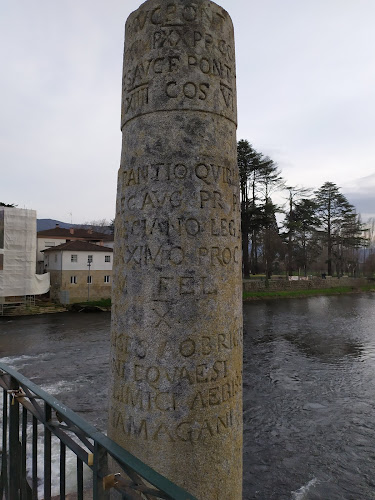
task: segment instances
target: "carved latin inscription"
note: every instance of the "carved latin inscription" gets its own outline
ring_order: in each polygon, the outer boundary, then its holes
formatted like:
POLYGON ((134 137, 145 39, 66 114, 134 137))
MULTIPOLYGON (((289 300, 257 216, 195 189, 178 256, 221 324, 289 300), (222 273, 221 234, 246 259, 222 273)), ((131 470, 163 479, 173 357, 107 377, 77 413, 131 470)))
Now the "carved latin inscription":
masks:
POLYGON ((178 3, 165 6, 161 3, 157 8, 151 11, 143 9, 135 19, 128 23, 128 30, 134 42, 126 46, 123 85, 124 100, 122 121, 124 125, 129 119, 159 109, 188 109, 191 104, 200 109, 220 114, 235 122, 236 118, 235 75, 235 62, 233 46, 226 33, 225 16, 219 11, 212 15, 209 9, 192 3, 181 10, 178 3), (198 28, 197 23, 202 22, 206 29, 198 28), (170 11, 173 6, 174 12, 170 11))
POLYGON ((123 141, 117 193, 112 297, 111 358, 112 381, 109 417, 109 435, 146 463, 202 500, 222 499, 241 500, 242 374, 241 226, 236 134, 236 76, 233 29, 229 16, 222 8, 208 0, 148 0, 128 18, 126 25, 121 118, 123 141))
POLYGON ((236 165, 224 166, 211 161, 203 162, 190 163, 159 161, 160 162, 129 168, 125 164, 122 171, 122 180, 124 187, 128 187, 148 185, 156 187, 158 183, 165 182, 179 182, 185 180, 198 180, 207 185, 229 185, 237 188, 238 184, 238 170, 236 165))

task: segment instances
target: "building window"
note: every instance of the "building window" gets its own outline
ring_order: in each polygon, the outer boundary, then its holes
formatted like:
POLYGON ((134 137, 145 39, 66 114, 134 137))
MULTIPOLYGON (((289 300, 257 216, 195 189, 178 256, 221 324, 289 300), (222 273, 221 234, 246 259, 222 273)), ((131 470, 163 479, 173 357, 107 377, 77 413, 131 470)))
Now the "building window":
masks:
POLYGON ((78 258, 76 257, 79 257, 75 254, 71 254, 71 262, 77 262, 78 258))
POLYGON ((105 255, 105 262, 110 262, 111 261, 110 257, 112 256, 109 255, 105 255))
POLYGON ((45 242, 45 247, 48 248, 53 247, 55 246, 55 242, 45 242))
POLYGON ((70 283, 73 284, 77 284, 77 276, 71 276, 70 279, 70 283))
POLYGON ((105 275, 104 278, 104 283, 110 283, 110 275, 105 275))
POLYGON ((57 261, 57 255, 55 252, 54 259, 55 264, 57 261))
POLYGON ((87 284, 92 284, 92 276, 90 275, 91 276, 87 276, 87 284))
POLYGON ((88 263, 92 263, 93 261, 93 255, 88 255, 88 263))

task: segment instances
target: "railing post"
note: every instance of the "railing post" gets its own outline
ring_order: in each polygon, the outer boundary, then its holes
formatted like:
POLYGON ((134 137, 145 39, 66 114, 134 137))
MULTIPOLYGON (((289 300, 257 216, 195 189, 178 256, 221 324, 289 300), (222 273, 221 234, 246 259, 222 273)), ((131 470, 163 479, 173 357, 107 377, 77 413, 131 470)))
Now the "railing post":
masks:
POLYGON ((27 426, 28 416, 27 409, 23 406, 22 417, 22 425, 21 448, 21 496, 22 500, 31 499, 31 489, 27 481, 27 426))
POLYGON ((108 473, 108 458, 107 451, 102 447, 95 441, 94 444, 93 479, 93 500, 108 500, 110 496, 109 492, 104 490, 102 478, 108 473))
POLYGON ((44 442, 39 451, 44 455, 44 466, 39 476, 44 481, 44 495, 40 492, 44 500, 51 500, 51 455, 52 435, 60 440, 60 498, 66 498, 65 478, 66 474, 66 449, 68 448, 77 456, 77 500, 84 499, 83 468, 85 463, 91 468, 93 475, 92 500, 104 500, 124 498, 168 498, 178 500, 196 499, 123 449, 73 412, 16 371, 0 362, 0 385, 3 389, 3 413, 1 422, 3 439, 0 454, 1 463, 0 470, 0 500, 38 500, 38 423, 45 428, 40 434, 44 442), (108 467, 116 469, 116 474, 108 474, 108 467), (52 416, 52 410, 56 412, 57 423, 52 416), (22 404, 22 421, 20 410, 22 404))
POLYGON ((2 499, 5 493, 5 498, 8 498, 8 448, 7 444, 8 436, 7 434, 8 430, 8 396, 6 391, 4 388, 3 393, 3 414, 2 443, 1 464, 0 487, 0 498, 2 499))
POLYGON ((66 446, 61 440, 60 443, 60 496, 61 498, 65 498, 66 486, 66 446))
POLYGON ((51 496, 51 432, 48 426, 50 423, 52 414, 50 405, 45 401, 44 415, 45 419, 44 436, 44 500, 50 500, 51 496))
POLYGON ((38 446, 38 439, 37 441, 38 433, 38 423, 37 418, 33 415, 32 440, 32 496, 33 500, 37 500, 38 484, 38 466, 37 462, 38 446))
MULTIPOLYGON (((21 478, 21 444, 19 438, 19 404, 13 393, 10 391, 9 418, 9 485, 9 495, 12 500, 19 500, 20 496, 21 478)), ((15 391, 19 389, 19 386, 16 380, 12 378, 10 383, 11 391, 15 391)))

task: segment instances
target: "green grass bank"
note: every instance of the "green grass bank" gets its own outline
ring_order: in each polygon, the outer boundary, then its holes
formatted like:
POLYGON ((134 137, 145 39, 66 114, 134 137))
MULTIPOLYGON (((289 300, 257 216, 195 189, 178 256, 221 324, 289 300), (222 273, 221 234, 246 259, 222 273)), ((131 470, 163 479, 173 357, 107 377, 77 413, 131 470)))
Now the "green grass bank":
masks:
POLYGON ((337 286, 329 288, 317 288, 278 290, 247 291, 242 292, 244 301, 248 301, 266 299, 295 298, 299 298, 324 295, 336 295, 369 292, 375 292, 375 283, 356 286, 337 286))

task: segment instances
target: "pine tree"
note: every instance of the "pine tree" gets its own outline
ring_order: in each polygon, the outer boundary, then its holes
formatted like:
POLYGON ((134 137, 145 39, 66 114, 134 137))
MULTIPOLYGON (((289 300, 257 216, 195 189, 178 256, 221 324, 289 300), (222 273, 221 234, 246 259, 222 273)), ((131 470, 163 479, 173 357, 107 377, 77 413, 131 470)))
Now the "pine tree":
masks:
POLYGON ((288 245, 288 261, 295 264, 298 268, 302 268, 304 276, 307 276, 308 266, 315 261, 321 251, 316 229, 319 225, 319 219, 316 214, 317 206, 314 201, 306 198, 303 198, 295 203, 292 211, 287 214, 284 225, 287 229, 288 245))
POLYGON ((345 196, 340 192, 340 188, 331 182, 326 182, 315 193, 315 201, 317 205, 317 214, 320 220, 319 232, 327 250, 327 269, 328 275, 332 275, 334 261, 336 264, 337 275, 341 275, 344 267, 344 248, 358 248, 363 240, 361 235, 364 229, 357 216, 354 206, 350 204, 345 196))
MULTIPOLYGON (((279 187, 282 181, 278 167, 272 159, 257 152, 249 142, 245 140, 240 140, 237 147, 238 163, 240 175, 241 207, 241 222, 243 243, 242 246, 243 250, 244 276, 247 277, 250 273, 255 274, 259 273, 258 253, 259 255, 260 234, 269 224, 270 219, 269 214, 272 203, 270 196, 275 187, 279 187), (249 255, 249 246, 251 250, 249 255)), ((267 252, 263 250, 264 258, 269 261, 267 252)), ((268 236, 266 234, 265 239, 266 245, 268 236)))
POLYGON ((294 249, 293 245, 296 240, 295 235, 296 229, 298 226, 298 219, 296 218, 295 209, 296 205, 300 199, 307 195, 311 190, 302 187, 288 186, 284 188, 288 191, 288 207, 286 211, 286 215, 283 226, 286 231, 283 236, 286 237, 288 251, 287 252, 287 274, 292 277, 293 273, 293 263, 294 249))
POLYGON ((250 273, 249 250, 249 234, 251 229, 250 226, 251 217, 249 189, 249 179, 251 174, 253 161, 257 154, 250 143, 246 140, 239 140, 237 147, 237 159, 239 170, 241 201, 241 221, 242 241, 243 263, 243 271, 244 277, 248 277, 250 273))

